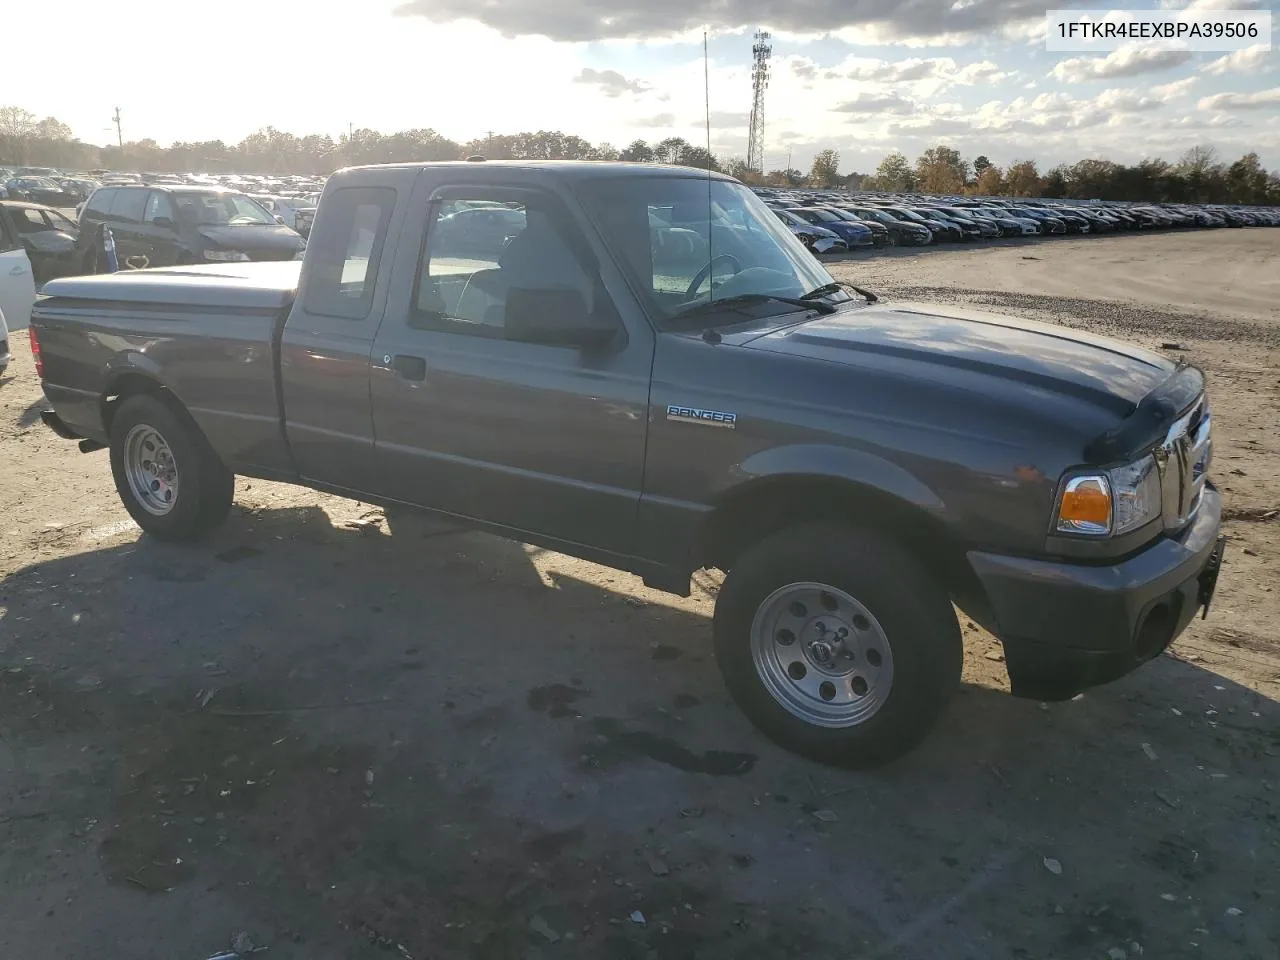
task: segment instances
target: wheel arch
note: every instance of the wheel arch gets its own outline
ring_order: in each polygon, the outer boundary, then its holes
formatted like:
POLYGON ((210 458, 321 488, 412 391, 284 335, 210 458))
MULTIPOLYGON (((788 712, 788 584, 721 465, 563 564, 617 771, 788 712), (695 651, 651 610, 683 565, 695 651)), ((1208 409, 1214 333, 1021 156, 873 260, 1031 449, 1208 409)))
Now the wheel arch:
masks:
POLYGON ((133 364, 109 371, 106 383, 100 395, 99 402, 104 433, 110 437, 112 421, 121 403, 133 396, 142 395, 152 396, 164 403, 199 432, 199 427, 178 396, 159 377, 154 370, 133 364))
POLYGON ((874 530, 893 538, 919 559, 955 597, 969 597, 976 583, 966 558, 963 542, 954 529, 952 513, 933 490, 898 466, 880 458, 852 450, 821 448, 787 448, 744 462, 740 468, 752 476, 721 493, 696 533, 693 567, 710 566, 728 570, 744 551, 772 534, 801 523, 832 522, 874 530))

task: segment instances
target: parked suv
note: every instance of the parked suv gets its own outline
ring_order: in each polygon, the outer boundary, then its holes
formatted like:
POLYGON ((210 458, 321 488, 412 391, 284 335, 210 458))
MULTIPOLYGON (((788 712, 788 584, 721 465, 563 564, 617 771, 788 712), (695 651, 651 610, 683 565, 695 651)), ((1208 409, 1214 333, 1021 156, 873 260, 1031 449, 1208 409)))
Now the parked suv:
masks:
POLYGON ((168 185, 103 187, 95 191, 82 210, 79 259, 85 273, 94 273, 100 261, 102 226, 111 228, 121 269, 137 269, 209 262, 283 260, 299 259, 305 244, 297 232, 282 224, 258 203, 243 194, 222 189, 168 185))

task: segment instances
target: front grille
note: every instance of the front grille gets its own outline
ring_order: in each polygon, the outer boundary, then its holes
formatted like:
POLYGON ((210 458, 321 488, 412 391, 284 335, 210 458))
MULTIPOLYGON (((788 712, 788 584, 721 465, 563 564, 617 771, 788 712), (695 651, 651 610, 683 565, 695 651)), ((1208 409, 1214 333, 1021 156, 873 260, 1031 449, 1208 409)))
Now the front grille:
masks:
POLYGON ((1211 418, 1208 404, 1203 395, 1189 411, 1172 424, 1164 441, 1155 452, 1161 478, 1163 516, 1165 529, 1169 531, 1179 530, 1193 518, 1200 504, 1212 457, 1211 418))

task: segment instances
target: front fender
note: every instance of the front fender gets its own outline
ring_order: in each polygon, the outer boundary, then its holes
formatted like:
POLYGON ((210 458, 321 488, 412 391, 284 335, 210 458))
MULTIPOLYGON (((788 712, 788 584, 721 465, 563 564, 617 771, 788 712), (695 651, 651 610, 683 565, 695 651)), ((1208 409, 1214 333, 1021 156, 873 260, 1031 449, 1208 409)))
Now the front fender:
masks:
POLYGON ((715 492, 716 499, 720 500, 742 486, 768 480, 793 479, 811 479, 843 481, 870 488, 925 511, 944 523, 950 518, 945 504, 936 492, 899 465, 859 449, 821 444, 795 444, 759 451, 735 466, 715 492))
POLYGON ((756 497, 777 503, 774 491, 787 487, 812 490, 815 485, 825 485, 824 493, 837 486, 862 491, 918 512, 946 528, 953 528, 954 515, 936 492, 902 467, 870 453, 856 449, 820 444, 793 444, 755 452, 712 481, 706 500, 696 503, 646 495, 641 498, 638 520, 640 555, 676 570, 676 580, 704 561, 708 543, 716 538, 721 520, 744 507, 751 514, 756 497))

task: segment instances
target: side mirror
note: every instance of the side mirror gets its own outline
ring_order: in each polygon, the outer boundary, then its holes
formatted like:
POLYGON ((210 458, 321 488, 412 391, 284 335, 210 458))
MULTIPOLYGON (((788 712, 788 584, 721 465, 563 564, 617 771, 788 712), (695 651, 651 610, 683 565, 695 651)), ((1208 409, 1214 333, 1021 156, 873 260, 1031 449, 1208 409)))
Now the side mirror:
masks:
POLYGON ((284 218, 280 215, 275 215, 274 218, 277 223, 283 225, 285 222, 284 218))
POLYGON ((175 230, 175 223, 171 218, 164 216, 158 216, 153 219, 154 226, 159 229, 171 230, 175 230))
POLYGON ((616 338, 617 325, 592 315, 580 291, 566 288, 540 289, 512 288, 507 292, 505 330, 506 339, 539 344, 588 348, 607 346, 616 338))

